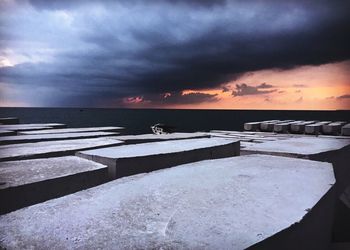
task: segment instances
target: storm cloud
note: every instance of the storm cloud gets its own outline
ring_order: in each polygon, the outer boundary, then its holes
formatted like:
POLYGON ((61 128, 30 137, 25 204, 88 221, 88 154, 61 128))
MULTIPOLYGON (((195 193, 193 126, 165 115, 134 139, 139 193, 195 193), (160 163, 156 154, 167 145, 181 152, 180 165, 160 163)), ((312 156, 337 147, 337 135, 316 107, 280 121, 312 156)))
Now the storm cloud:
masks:
MULTIPOLYGON (((0 33, 0 82, 30 92, 33 97, 36 90, 38 105, 57 106, 99 106, 105 103, 121 103, 128 98, 137 102, 144 100, 156 103, 160 102, 159 96, 169 93, 174 93, 162 101, 173 103, 198 103, 215 101, 217 96, 200 93, 202 89, 219 88, 226 90, 225 84, 247 72, 264 69, 287 69, 304 65, 318 65, 350 59, 350 30, 349 1, 274 1, 226 1, 222 0, 214 1, 185 0, 167 1, 154 0, 148 1, 45 1, 41 0, 19 1, 12 1, 1 2, 0 33), (196 93, 183 95, 181 91, 191 89, 196 93)), ((237 85, 232 96, 240 96, 275 92, 273 86, 265 84, 259 86, 237 85)))
POLYGON ((272 88, 272 85, 263 84, 256 86, 251 86, 244 83, 240 84, 236 84, 235 89, 236 90, 232 91, 232 94, 234 97, 239 96, 256 95, 267 94, 272 93, 277 91, 276 89, 268 90, 260 90, 263 89, 272 88))

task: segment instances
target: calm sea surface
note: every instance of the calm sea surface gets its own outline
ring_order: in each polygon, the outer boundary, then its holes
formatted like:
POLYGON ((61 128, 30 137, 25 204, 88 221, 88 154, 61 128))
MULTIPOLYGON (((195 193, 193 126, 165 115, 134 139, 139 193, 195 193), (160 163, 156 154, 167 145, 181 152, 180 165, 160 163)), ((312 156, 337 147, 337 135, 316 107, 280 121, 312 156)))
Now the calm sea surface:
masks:
POLYGON ((123 126, 127 128, 126 132, 131 134, 150 133, 150 126, 159 123, 163 123, 175 126, 178 131, 188 132, 201 131, 208 131, 212 129, 229 130, 243 130, 243 126, 244 122, 277 119, 308 120, 350 121, 350 111, 291 111, 237 110, 177 110, 155 109, 103 109, 61 108, 0 108, 0 117, 14 116, 20 118, 20 123, 43 123, 54 122, 67 124, 70 127, 110 126, 123 126))

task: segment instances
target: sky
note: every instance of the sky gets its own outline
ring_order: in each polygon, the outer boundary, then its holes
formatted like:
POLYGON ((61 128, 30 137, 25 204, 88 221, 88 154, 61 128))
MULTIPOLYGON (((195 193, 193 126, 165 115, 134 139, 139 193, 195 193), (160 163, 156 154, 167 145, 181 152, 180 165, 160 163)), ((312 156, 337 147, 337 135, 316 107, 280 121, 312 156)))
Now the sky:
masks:
POLYGON ((350 109, 350 1, 302 0, 239 0, 235 1, 215 0, 107 0, 103 1, 65 0, 0 0, 0 107, 99 107, 122 108, 239 109, 323 110, 350 109))

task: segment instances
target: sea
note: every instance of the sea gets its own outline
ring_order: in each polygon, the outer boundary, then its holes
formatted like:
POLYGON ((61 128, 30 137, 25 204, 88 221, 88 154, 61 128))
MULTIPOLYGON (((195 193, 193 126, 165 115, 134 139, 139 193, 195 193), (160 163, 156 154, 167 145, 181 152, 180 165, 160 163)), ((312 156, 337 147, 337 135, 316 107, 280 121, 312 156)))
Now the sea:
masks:
POLYGON ((325 111, 257 110, 194 110, 172 109, 124 109, 102 108, 0 108, 0 117, 18 117, 21 123, 63 123, 70 127, 114 126, 121 126, 126 128, 124 133, 131 134, 136 134, 151 133, 150 126, 160 123, 175 127, 175 131, 182 132, 209 131, 214 129, 219 130, 235 130, 242 131, 244 122, 271 120, 308 120, 331 121, 345 121, 350 122, 350 110, 325 111))

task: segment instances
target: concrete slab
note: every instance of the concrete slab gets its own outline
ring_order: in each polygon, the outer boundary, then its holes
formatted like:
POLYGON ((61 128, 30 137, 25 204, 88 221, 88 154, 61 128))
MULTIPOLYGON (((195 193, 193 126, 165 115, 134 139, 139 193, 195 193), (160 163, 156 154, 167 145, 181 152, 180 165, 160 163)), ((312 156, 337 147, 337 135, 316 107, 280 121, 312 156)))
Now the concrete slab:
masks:
POLYGON ((20 143, 30 143, 44 141, 66 140, 73 139, 95 138, 102 137, 111 136, 115 136, 119 134, 120 133, 110 132, 86 132, 84 133, 70 133, 48 134, 42 134, 26 135, 6 136, 0 137, 0 145, 4 145, 20 143))
POLYGON ((61 133, 74 133, 93 132, 117 132, 124 129, 123 127, 114 127, 111 126, 107 127, 97 127, 77 128, 73 128, 57 129, 43 130, 29 131, 18 133, 24 135, 41 134, 45 134, 56 133, 54 134, 61 133))
POLYGON ((339 150, 349 146, 350 144, 350 139, 346 139, 340 140, 329 138, 305 137, 300 137, 296 138, 291 138, 279 141, 275 141, 267 142, 261 144, 257 144, 250 147, 246 149, 255 153, 268 152, 284 155, 285 154, 298 157, 317 155, 321 153, 324 153, 339 150))
POLYGON ((324 122, 319 122, 314 124, 310 124, 305 126, 305 134, 316 134, 316 135, 321 133, 323 125, 325 125, 331 123, 331 121, 322 121, 324 122))
POLYGON ((282 122, 279 120, 276 120, 272 121, 262 122, 260 125, 260 130, 266 132, 272 132, 273 130, 274 124, 279 123, 277 122, 282 122))
POLYGON ((227 157, 239 155, 240 148, 240 144, 238 140, 231 140, 219 138, 206 138, 202 139, 193 139, 170 141, 156 142, 105 148, 103 149, 91 150, 79 152, 75 155, 101 163, 108 166, 109 174, 110 178, 113 179, 140 173, 148 172, 160 169, 172 167, 177 165, 201 160, 227 157))
POLYGON ((87 190, 22 209, 0 217, 1 247, 8 249, 180 249, 245 249, 249 247, 253 249, 328 249, 330 242, 331 205, 334 200, 331 187, 335 183, 331 164, 281 157, 254 155, 199 162, 116 180, 87 190))
POLYGON ((205 133, 200 132, 197 132, 193 133, 179 133, 159 134, 148 134, 132 135, 128 135, 116 136, 115 138, 117 139, 125 142, 125 144, 134 144, 152 142, 164 141, 171 140, 190 139, 209 138, 210 136, 205 133))
POLYGON ((350 169, 349 165, 350 145, 350 139, 336 139, 312 137, 302 137, 300 138, 293 138, 284 140, 261 143, 245 147, 241 151, 241 155, 256 153, 263 154, 278 155, 290 157, 301 158, 332 163, 333 165, 337 182, 336 186, 337 200, 336 209, 337 207, 336 218, 337 224, 334 228, 334 238, 340 241, 350 241, 350 224, 347 222, 350 221, 350 209, 342 209, 339 198, 344 191, 350 184, 350 169))
POLYGON ((244 130, 251 131, 255 131, 259 129, 260 127, 261 122, 251 122, 247 123, 244 123, 244 130))
POLYGON ((45 126, 28 126, 20 124, 16 125, 0 125, 0 129, 5 130, 15 131, 16 133, 20 133, 22 131, 28 131, 41 130, 45 130, 52 129, 51 127, 45 126))
POLYGON ((17 124, 19 123, 19 119, 16 117, 6 117, 4 118, 0 118, 0 124, 17 124))
POLYGON ((6 130, 0 129, 0 137, 3 136, 9 136, 17 134, 15 133, 17 132, 6 130))
POLYGON ((302 122, 306 122, 304 121, 294 121, 292 122, 278 123, 274 125, 273 131, 277 133, 285 133, 289 132, 292 124, 298 124, 302 122))
POLYGON ((52 128, 65 128, 66 126, 65 124, 57 123, 39 123, 35 124, 23 124, 5 125, 0 125, 0 129, 2 129, 14 131, 21 131, 34 130, 52 128))
POLYGON ((0 162, 5 161, 9 161, 29 159, 48 157, 55 157, 60 156, 71 155, 80 150, 88 149, 105 147, 110 146, 114 146, 122 144, 124 142, 111 138, 94 138, 92 139, 66 140, 60 141, 39 142, 33 143, 16 144, 10 145, 6 145, 0 146, 0 162))
POLYGON ((27 206, 82 190, 107 182, 108 178, 108 172, 106 166, 77 157, 73 156, 64 157, 6 162, 0 162, 0 200, 2 204, 0 207, 0 214, 2 214, 27 206))
POLYGON ((323 125, 322 128, 322 132, 323 134, 334 135, 339 135, 341 132, 341 127, 346 124, 346 122, 338 121, 339 122, 334 122, 327 124, 323 125))
POLYGON ((344 136, 350 136, 350 123, 345 125, 341 128, 341 134, 344 136))
POLYGON ((298 134, 304 133, 305 129, 305 126, 308 125, 313 124, 319 122, 317 121, 305 121, 307 122, 295 123, 297 124, 292 124, 290 129, 291 133, 300 133, 298 134))

